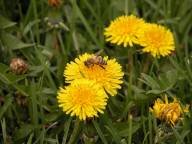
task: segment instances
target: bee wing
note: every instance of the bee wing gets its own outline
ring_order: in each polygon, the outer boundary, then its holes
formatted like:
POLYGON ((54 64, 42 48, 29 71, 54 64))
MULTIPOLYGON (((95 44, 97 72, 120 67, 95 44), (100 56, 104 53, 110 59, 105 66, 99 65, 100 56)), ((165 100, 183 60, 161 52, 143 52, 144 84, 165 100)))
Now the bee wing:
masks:
POLYGON ((103 51, 103 49, 100 50, 94 54, 96 55, 94 56, 98 57, 103 51))

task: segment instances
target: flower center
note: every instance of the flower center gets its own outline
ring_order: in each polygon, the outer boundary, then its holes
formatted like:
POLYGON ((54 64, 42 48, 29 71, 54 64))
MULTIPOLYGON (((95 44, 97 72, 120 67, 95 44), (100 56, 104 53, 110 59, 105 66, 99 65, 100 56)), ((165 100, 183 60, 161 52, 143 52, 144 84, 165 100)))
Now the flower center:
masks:
POLYGON ((164 38, 162 33, 154 31, 151 31, 147 33, 147 37, 150 39, 148 39, 152 46, 154 47, 158 47, 158 48, 162 46, 163 44, 163 42, 164 38))
POLYGON ((83 106, 89 105, 94 102, 94 98, 95 94, 93 93, 94 92, 89 89, 91 88, 79 87, 75 90, 73 100, 74 105, 78 105, 83 106))
POLYGON ((87 77, 88 78, 92 80, 95 80, 100 83, 103 83, 107 77, 107 73, 104 65, 102 68, 100 65, 98 65, 94 64, 92 67, 88 68, 85 69, 85 74, 87 77))

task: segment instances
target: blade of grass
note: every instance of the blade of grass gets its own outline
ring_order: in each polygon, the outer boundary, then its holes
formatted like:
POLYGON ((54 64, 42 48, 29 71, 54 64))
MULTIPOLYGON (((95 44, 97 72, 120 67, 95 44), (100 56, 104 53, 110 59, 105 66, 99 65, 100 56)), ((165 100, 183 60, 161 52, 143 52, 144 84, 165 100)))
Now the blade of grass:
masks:
POLYGON ((69 129, 71 124, 72 118, 70 117, 65 123, 64 130, 64 134, 62 142, 62 144, 66 144, 67 138, 69 134, 69 129))
POLYGON ((34 133, 31 133, 27 142, 27 144, 32 144, 32 140, 34 135, 34 133))
POLYGON ((172 129, 176 139, 177 139, 178 143, 181 144, 185 144, 179 132, 173 127, 172 129))
POLYGON ((5 99, 5 102, 3 106, 1 106, 0 111, 0 118, 1 120, 3 115, 7 110, 11 105, 13 100, 14 99, 10 96, 12 95, 7 95, 5 99))
POLYGON ((119 134, 118 135, 117 131, 113 125, 111 120, 106 114, 104 115, 103 116, 104 119, 102 119, 106 122, 107 126, 106 124, 105 127, 111 134, 114 139, 115 143, 119 144, 121 140, 121 138, 119 134))
POLYGON ((152 118, 150 113, 148 116, 148 121, 149 135, 149 144, 153 144, 153 138, 152 135, 153 137, 152 124, 152 118))
POLYGON ((73 143, 77 142, 78 137, 80 130, 80 125, 81 123, 79 119, 76 119, 72 133, 69 140, 67 144, 75 144, 73 143))
POLYGON ((95 41, 95 43, 99 48, 103 48, 103 47, 97 39, 88 22, 80 9, 76 3, 76 0, 72 0, 72 3, 76 10, 76 12, 78 15, 80 19, 84 25, 86 29, 93 41, 94 43, 95 41))
POLYGON ((128 119, 129 125, 129 131, 128 140, 128 144, 132 144, 131 140, 132 142, 132 115, 129 115, 128 119))
POLYGON ((107 144, 107 140, 106 140, 104 135, 101 129, 100 128, 98 123, 94 120, 92 121, 95 128, 103 143, 103 144, 107 144))
POLYGON ((2 121, 1 119, 1 124, 2 130, 3 140, 4 144, 8 143, 7 142, 7 137, 6 126, 6 122, 4 118, 3 119, 2 121))

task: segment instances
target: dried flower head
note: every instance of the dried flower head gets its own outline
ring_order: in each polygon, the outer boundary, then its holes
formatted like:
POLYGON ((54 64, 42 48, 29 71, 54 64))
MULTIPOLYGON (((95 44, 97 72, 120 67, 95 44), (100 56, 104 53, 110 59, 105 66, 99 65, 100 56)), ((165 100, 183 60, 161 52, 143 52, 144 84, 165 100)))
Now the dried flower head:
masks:
POLYGON ((14 73, 20 75, 18 74, 23 74, 27 72, 28 68, 28 65, 27 64, 23 59, 19 58, 12 58, 10 62, 10 70, 14 73))

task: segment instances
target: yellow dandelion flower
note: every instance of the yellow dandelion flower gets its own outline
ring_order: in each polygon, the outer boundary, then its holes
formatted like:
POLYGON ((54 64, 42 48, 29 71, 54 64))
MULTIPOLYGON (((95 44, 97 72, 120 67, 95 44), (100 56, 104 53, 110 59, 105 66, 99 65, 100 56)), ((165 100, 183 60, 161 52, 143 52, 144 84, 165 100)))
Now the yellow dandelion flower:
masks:
POLYGON ((161 115, 163 110, 165 106, 164 102, 160 99, 159 98, 155 101, 155 105, 154 103, 153 108, 150 108, 150 112, 152 112, 155 116, 156 118, 161 119, 161 115))
POLYGON ((87 118, 98 117, 98 113, 103 113, 104 108, 105 109, 107 102, 107 95, 101 86, 93 81, 85 79, 80 79, 72 82, 71 85, 68 86, 63 89, 64 88, 60 88, 57 98, 58 99, 59 107, 61 107, 66 114, 70 114, 71 116, 75 116, 79 117, 80 120, 84 120, 87 118))
POLYGON ((138 38, 137 38, 143 30, 142 28, 145 23, 143 19, 137 18, 136 16, 132 15, 128 16, 121 16, 117 18, 113 21, 110 24, 105 30, 104 34, 106 38, 106 41, 110 41, 111 43, 119 45, 123 44, 124 47, 131 46, 133 46, 133 43, 138 44, 138 38))
POLYGON ((146 24, 143 32, 139 35, 138 40, 139 38, 139 44, 144 47, 143 48, 142 50, 143 52, 152 53, 150 54, 154 57, 166 56, 170 54, 171 54, 171 52, 175 50, 175 47, 173 35, 171 31, 160 25, 154 24, 146 24))
POLYGON ((64 76, 66 77, 66 82, 71 83, 73 80, 85 78, 88 79, 93 80, 100 84, 111 96, 113 96, 117 94, 117 90, 121 88, 120 84, 123 83, 122 78, 124 74, 122 71, 122 69, 121 65, 117 63, 116 59, 106 59, 106 57, 104 58, 107 64, 105 65, 94 64, 89 67, 85 65, 85 61, 86 61, 91 58, 95 58, 97 57, 93 54, 89 54, 85 53, 86 54, 81 55, 73 61, 67 64, 66 68, 64 72, 64 76))
POLYGON ((166 95, 165 98, 165 104, 162 100, 158 99, 155 101, 155 105, 154 103, 153 110, 151 107, 150 110, 154 115, 157 118, 163 121, 167 121, 165 122, 173 126, 174 126, 178 120, 182 117, 183 113, 184 113, 188 112, 189 106, 190 105, 186 105, 184 109, 183 110, 179 102, 174 98, 174 101, 170 103, 168 103, 168 100, 166 95))

